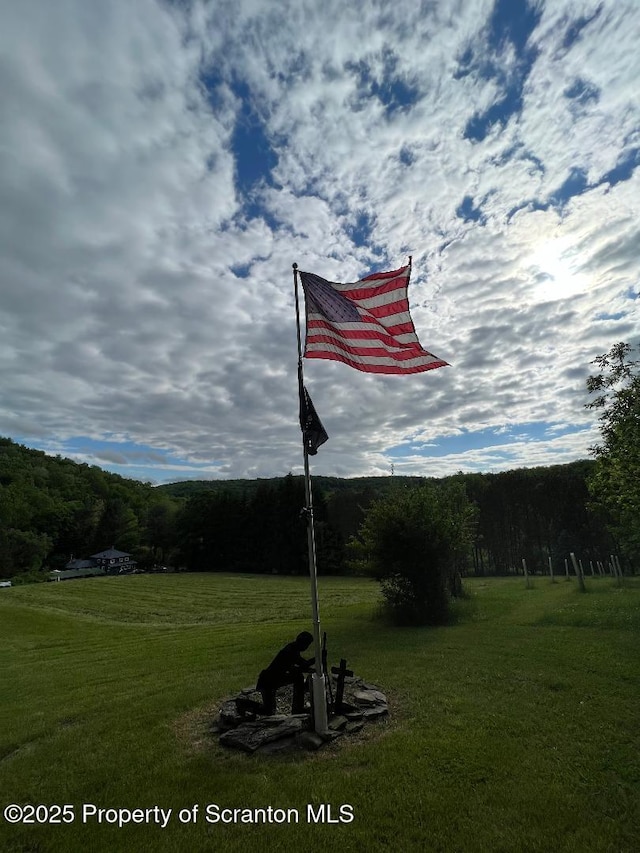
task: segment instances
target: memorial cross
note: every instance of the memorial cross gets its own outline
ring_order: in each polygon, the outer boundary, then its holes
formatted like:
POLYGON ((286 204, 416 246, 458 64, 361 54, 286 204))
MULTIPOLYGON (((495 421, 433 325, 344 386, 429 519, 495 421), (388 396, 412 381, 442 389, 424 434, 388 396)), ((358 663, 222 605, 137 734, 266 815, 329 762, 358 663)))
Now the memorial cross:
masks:
POLYGON ((332 667, 331 672, 337 676, 337 681, 335 705, 337 711, 339 711, 342 705, 344 692, 344 687, 345 677, 353 677, 353 671, 347 669, 347 664, 346 659, 341 659, 339 667, 332 667))

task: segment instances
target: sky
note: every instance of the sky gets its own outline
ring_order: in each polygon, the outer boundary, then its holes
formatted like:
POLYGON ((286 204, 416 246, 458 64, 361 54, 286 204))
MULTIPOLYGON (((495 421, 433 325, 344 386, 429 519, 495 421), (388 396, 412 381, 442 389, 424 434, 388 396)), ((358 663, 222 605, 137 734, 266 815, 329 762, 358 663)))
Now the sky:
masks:
POLYGON ((371 375, 328 360, 305 360, 305 381, 330 439, 312 460, 312 473, 344 477, 399 474, 431 476, 557 464, 587 457, 599 434, 584 385, 594 358, 618 342, 640 340, 640 3, 634 0, 401 0, 386 2, 219 0, 212 2, 0 0, 0 434, 23 444, 155 484, 190 479, 274 477, 302 470, 292 263, 334 282, 356 281, 371 272, 399 268, 413 258, 409 305, 421 344, 450 366, 408 376, 371 375))

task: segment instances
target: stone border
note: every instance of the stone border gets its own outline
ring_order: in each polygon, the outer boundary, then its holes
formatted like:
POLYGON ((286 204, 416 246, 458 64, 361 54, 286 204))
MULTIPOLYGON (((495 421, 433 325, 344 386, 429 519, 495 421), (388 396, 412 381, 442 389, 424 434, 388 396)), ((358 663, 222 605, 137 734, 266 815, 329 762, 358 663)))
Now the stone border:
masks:
MULTIPOLYGON (((251 753, 269 753, 290 749, 316 750, 342 736, 355 734, 361 731, 365 724, 388 714, 387 697, 377 686, 366 682, 358 676, 345 677, 343 705, 341 712, 330 715, 327 734, 319 735, 313 729, 313 723, 310 711, 306 708, 303 714, 292 715, 290 711, 292 700, 292 687, 283 687, 278 691, 276 699, 276 715, 262 716, 238 709, 237 700, 251 700, 261 703, 261 697, 254 687, 249 687, 224 702, 210 731, 219 734, 219 741, 221 745, 251 753)), ((334 697, 336 692, 336 676, 332 675, 331 685, 334 697)))

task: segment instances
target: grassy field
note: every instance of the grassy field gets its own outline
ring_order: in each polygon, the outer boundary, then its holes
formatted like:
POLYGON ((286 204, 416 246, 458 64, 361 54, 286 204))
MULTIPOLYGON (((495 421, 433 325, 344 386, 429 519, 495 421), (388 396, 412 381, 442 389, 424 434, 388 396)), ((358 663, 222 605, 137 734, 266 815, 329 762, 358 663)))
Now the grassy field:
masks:
POLYGON ((640 847, 640 580, 628 579, 621 590, 609 579, 587 579, 588 593, 580 594, 574 583, 537 578, 529 591, 521 579, 471 579, 455 625, 436 629, 395 629, 377 621, 378 585, 361 579, 320 578, 321 617, 329 636, 330 663, 344 656, 357 673, 385 689, 393 712, 387 722, 368 726, 361 735, 311 754, 254 756, 224 751, 206 730, 222 698, 250 684, 277 648, 309 624, 309 593, 306 579, 212 575, 142 575, 0 589, 0 809, 9 804, 72 805, 55 825, 10 825, 0 816, 0 848, 4 851, 239 851, 411 850, 459 853, 513 851, 635 853, 640 847), (297 810, 300 823, 220 825, 206 821, 207 804, 232 807, 297 810), (82 814, 83 804, 109 809, 172 809, 166 828, 153 823, 119 827, 82 814), (352 806, 353 822, 316 824, 307 820, 307 805, 331 804, 331 819, 338 820, 341 804, 352 806))

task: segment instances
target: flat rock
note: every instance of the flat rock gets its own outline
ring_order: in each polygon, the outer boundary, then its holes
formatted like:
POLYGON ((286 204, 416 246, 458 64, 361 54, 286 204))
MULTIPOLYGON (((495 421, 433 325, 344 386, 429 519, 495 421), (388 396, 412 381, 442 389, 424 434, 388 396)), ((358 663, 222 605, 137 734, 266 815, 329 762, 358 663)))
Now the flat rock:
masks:
POLYGON ((223 705, 219 712, 219 723, 224 728, 234 727, 239 725, 246 720, 238 711, 235 700, 228 700, 223 705))
POLYGON ((297 746, 298 736, 293 735, 274 741, 272 741, 265 744, 258 749, 261 754, 271 754, 293 749, 297 746))
POLYGON ((260 721, 262 725, 271 727, 272 726, 277 726, 281 724, 288 719, 293 719, 288 717, 284 714, 276 714, 269 716, 261 716, 260 721))
POLYGON ((343 732, 341 731, 328 730, 320 735, 325 742, 329 742, 335 740, 341 736, 342 736, 343 732))
POLYGON ((314 751, 319 749, 323 745, 325 741, 320 735, 313 731, 303 731, 297 738, 297 743, 302 747, 310 751, 314 751))
POLYGON ((363 720, 363 713, 362 709, 357 711, 345 712, 344 715, 348 722, 355 722, 363 720))
POLYGON ((332 731, 339 731, 343 730, 346 726, 348 721, 346 716, 339 715, 333 718, 328 724, 329 729, 332 731))
POLYGON ((382 716, 388 713, 388 709, 386 705, 384 707, 383 705, 365 709, 363 713, 364 720, 367 720, 382 716))
POLYGON ((371 690, 358 690, 354 692, 353 697, 358 704, 365 705, 369 705, 386 704, 387 700, 385 694, 378 690, 371 690))
POLYGON ((348 722, 345 728, 345 733, 350 734, 354 734, 362 730, 364 726, 364 721, 358 721, 348 722))
POLYGON ((304 729, 305 721, 299 718, 289 718, 275 725, 266 727, 260 722, 243 723, 235 728, 224 733, 220 737, 221 744, 238 748, 248 752, 253 752, 271 742, 296 735, 304 729))

